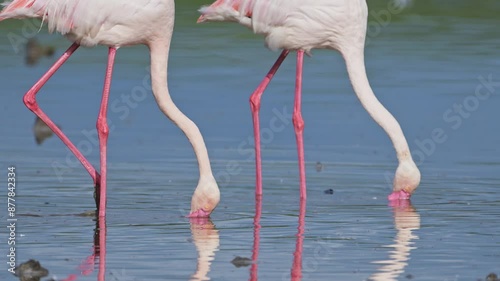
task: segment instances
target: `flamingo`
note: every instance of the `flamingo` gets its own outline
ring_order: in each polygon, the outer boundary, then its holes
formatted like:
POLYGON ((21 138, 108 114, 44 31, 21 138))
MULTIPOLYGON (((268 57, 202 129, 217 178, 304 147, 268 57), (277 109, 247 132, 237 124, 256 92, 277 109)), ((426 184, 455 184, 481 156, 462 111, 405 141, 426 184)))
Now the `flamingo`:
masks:
POLYGON ((364 59, 364 50, 368 12, 366 0, 218 0, 211 5, 201 7, 198 22, 213 22, 222 21, 238 23, 249 28, 256 34, 264 35, 267 48, 274 50, 282 49, 280 56, 250 98, 250 102, 254 127, 256 174, 256 196, 262 196, 262 182, 259 115, 261 103, 261 96, 282 63, 291 51, 297 51, 295 98, 293 115, 292 119, 295 131, 298 154, 300 181, 300 198, 306 198, 306 184, 303 139, 304 122, 301 112, 301 99, 302 77, 304 53, 310 55, 312 49, 328 49, 340 52, 345 61, 349 77, 355 93, 363 106, 374 120, 385 130, 392 142, 396 151, 399 164, 396 170, 393 182, 393 192, 387 196, 389 200, 409 199, 419 184, 421 175, 412 158, 409 147, 399 123, 376 97, 371 88, 366 73, 364 59))
POLYGON ((0 12, 0 20, 15 18, 39 18, 48 23, 49 32, 57 31, 68 38, 73 43, 55 63, 25 95, 23 100, 26 106, 46 123, 80 161, 93 179, 95 187, 95 198, 99 216, 104 217, 106 212, 107 142, 109 131, 107 120, 107 111, 114 61, 117 50, 123 46, 143 44, 149 48, 151 63, 151 75, 152 91, 160 110, 182 130, 192 144, 199 166, 199 180, 191 201, 190 217, 208 217, 220 201, 220 192, 211 169, 208 153, 202 136, 196 124, 180 111, 171 98, 167 83, 167 73, 169 53, 174 24, 175 5, 173 0, 40 0, 15 0, 2 4, 6 7, 0 12), (51 77, 69 58, 80 46, 90 47, 102 45, 109 47, 108 58, 102 97, 97 123, 100 153, 100 174, 76 147, 38 106, 35 95, 51 77))

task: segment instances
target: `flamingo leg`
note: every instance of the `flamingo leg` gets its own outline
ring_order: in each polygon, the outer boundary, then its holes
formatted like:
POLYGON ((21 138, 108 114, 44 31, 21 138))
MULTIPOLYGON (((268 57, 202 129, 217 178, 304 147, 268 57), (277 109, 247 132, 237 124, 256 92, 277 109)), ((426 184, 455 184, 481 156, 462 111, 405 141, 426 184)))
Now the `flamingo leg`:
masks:
POLYGON ((28 90, 23 99, 25 105, 29 109, 47 124, 47 125, 63 142, 83 165, 93 179, 96 191, 99 189, 100 181, 100 175, 85 157, 68 138, 55 124, 40 108, 36 100, 36 95, 39 91, 46 83, 80 46, 76 43, 73 43, 45 74, 40 78, 30 90, 28 90))
POLYGON ((300 50, 297 53, 297 63, 296 78, 295 97, 294 110, 292 119, 295 131, 297 144, 300 179, 300 199, 306 199, 306 188, 305 171, 304 152, 303 133, 304 127, 304 123, 301 112, 301 102, 302 80, 303 61, 304 55, 304 51, 300 50))
POLYGON ((107 121, 107 112, 110 88, 114 63, 117 48, 110 47, 108 55, 108 62, 103 89, 102 100, 97 122, 97 129, 99 141, 100 151, 100 158, 101 180, 100 192, 98 198, 99 204, 98 209, 99 213, 99 217, 104 217, 106 212, 106 190, 107 168, 107 142, 109 133, 109 129, 107 121))
POLYGON ((250 98, 250 103, 251 107, 254 130, 254 137, 256 168, 256 196, 262 196, 262 181, 261 158, 260 135, 260 127, 259 114, 261 102, 261 98, 263 93, 279 68, 289 53, 289 50, 283 50, 281 54, 268 73, 263 80, 252 94, 250 98))

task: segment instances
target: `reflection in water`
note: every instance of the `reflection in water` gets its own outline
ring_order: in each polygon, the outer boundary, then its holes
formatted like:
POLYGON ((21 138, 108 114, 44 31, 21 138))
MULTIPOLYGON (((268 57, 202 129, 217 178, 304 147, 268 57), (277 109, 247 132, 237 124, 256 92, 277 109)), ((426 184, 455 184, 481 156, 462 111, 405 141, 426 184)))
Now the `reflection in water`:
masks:
POLYGON ((92 254, 83 261, 78 268, 79 274, 72 274, 61 281, 72 281, 76 280, 80 276, 86 276, 90 274, 94 271, 96 263, 96 258, 99 260, 97 261, 99 270, 98 273, 98 281, 105 281, 106 263, 106 224, 105 217, 98 217, 96 221, 96 227, 94 233, 94 242, 92 254))
MULTIPOLYGON (((47 125, 40 117, 36 116, 34 125, 33 126, 33 131, 35 138, 36 144, 41 145, 45 140, 53 135, 53 132, 47 125)), ((56 126, 60 128, 57 124, 56 126)))
MULTIPOLYGON (((300 204, 297 236, 293 262, 291 270, 291 281, 300 281, 302 278, 302 258, 303 246, 305 223, 306 204, 306 200, 300 199, 300 204)), ((252 259, 252 265, 250 269, 250 281, 258 281, 258 261, 260 241, 260 231, 261 227, 260 222, 262 211, 262 196, 257 195, 256 198, 255 210, 254 223, 254 237, 252 259)))
POLYGON ((260 230, 261 228, 260 221, 262 213, 262 195, 256 195, 255 201, 255 205, 254 228, 254 237, 252 257, 252 265, 250 269, 250 281, 258 281, 258 261, 260 242, 260 230))
POLYGON ((379 271, 371 276, 370 276, 369 280, 378 281, 376 280, 386 281, 397 280, 398 276, 403 272, 408 260, 409 260, 410 250, 417 248, 410 246, 415 243, 412 240, 418 239, 418 236, 413 234, 412 231, 420 229, 420 216, 409 200, 402 200, 390 203, 394 213, 394 222, 397 233, 394 240, 396 244, 387 245, 387 247, 395 248, 390 253, 389 260, 376 261, 375 264, 385 264, 377 270, 379 271))
POLYGON ((210 270, 211 261, 213 261, 215 256, 215 252, 219 250, 219 231, 215 227, 212 221, 208 218, 190 218, 191 230, 194 243, 197 249, 198 255, 197 265, 196 272, 192 275, 190 280, 209 280, 211 279, 207 276, 210 270))
POLYGON ((39 43, 36 38, 30 38, 27 43, 26 46, 26 51, 25 60, 26 64, 31 66, 36 65, 40 58, 45 57, 52 57, 55 51, 55 47, 51 46, 44 46, 39 43))
POLYGON ((294 258, 292 267, 291 272, 291 281, 298 281, 302 279, 302 256, 303 246, 304 234, 305 222, 306 204, 306 200, 301 198, 300 201, 298 228, 296 244, 296 248, 294 254, 294 258))

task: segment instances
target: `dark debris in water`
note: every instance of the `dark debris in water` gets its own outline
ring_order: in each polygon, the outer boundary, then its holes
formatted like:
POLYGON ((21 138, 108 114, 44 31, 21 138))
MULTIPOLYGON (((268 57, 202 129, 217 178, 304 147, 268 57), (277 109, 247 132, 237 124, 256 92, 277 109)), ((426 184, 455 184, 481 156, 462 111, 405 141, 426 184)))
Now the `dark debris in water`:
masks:
POLYGON ((328 189, 323 192, 326 194, 334 194, 334 190, 332 189, 328 189))
POLYGON ((39 60, 43 57, 51 57, 54 55, 55 51, 55 47, 51 46, 44 46, 40 44, 36 38, 30 38, 27 43, 26 45, 26 49, 25 60, 26 64, 32 66, 37 64, 39 60))
POLYGON ((412 279, 415 277, 411 274, 407 274, 405 277, 408 279, 412 279))
POLYGON ((96 215, 96 210, 91 210, 81 213, 75 215, 75 216, 82 217, 95 217, 96 215))
POLYGON ((42 217, 42 215, 29 213, 25 213, 27 214, 18 214, 18 216, 31 217, 42 217))
POLYGON ((495 273, 491 273, 486 277, 485 281, 500 281, 500 280, 496 274, 495 273))
POLYGON ((478 278, 477 281, 500 281, 500 280, 497 275, 498 274, 493 273, 489 273, 491 274, 488 274, 484 280, 482 278, 478 278))
POLYGON ((240 267, 244 267, 248 266, 252 264, 252 260, 248 258, 237 256, 231 262, 234 266, 238 268, 240 267))
POLYGON ((321 172, 324 168, 324 165, 320 162, 319 161, 317 162, 315 167, 317 172, 321 172))
MULTIPOLYGON (((61 214, 50 214, 46 216, 53 217, 69 216, 84 217, 96 217, 96 210, 91 210, 80 213, 72 214, 65 213, 61 214)), ((23 214, 18 214, 18 216, 29 217, 43 217, 43 215, 30 213, 21 213, 23 214)), ((46 204, 51 204, 47 202, 46 202, 46 204)))
MULTIPOLYGON (((37 116, 35 119, 35 122, 33 126, 33 131, 35 138, 36 144, 40 145, 46 140, 44 139, 50 138, 53 134, 53 132, 43 120, 37 116)), ((60 126, 56 125, 56 126, 60 128, 60 126)))
POLYGON ((14 275, 18 277, 22 281, 39 281, 41 277, 46 277, 49 273, 47 269, 43 268, 39 262, 35 260, 31 259, 19 265, 15 268, 15 272, 14 275))

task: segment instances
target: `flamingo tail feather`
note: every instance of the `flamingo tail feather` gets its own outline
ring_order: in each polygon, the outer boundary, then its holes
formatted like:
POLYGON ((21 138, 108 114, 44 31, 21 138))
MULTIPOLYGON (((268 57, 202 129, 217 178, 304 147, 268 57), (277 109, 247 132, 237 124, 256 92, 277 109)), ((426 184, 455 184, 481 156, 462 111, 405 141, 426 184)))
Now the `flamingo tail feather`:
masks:
POLYGON ((3 3, 2 6, 4 6, 0 13, 0 21, 11 18, 33 17, 37 16, 30 8, 32 7, 35 2, 35 0, 13 0, 15 1, 11 1, 3 3))

